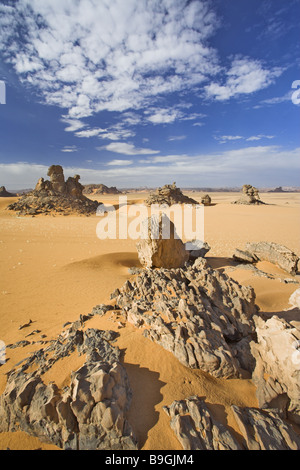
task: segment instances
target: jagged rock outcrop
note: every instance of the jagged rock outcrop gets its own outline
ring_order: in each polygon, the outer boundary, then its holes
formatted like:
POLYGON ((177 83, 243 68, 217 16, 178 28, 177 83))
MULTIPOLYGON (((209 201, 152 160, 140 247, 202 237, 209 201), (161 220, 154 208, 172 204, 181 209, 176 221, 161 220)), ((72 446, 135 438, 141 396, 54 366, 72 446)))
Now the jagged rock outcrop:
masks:
POLYGON ((161 205, 165 204, 169 206, 177 204, 200 204, 193 199, 189 197, 184 195, 180 189, 176 187, 175 181, 172 185, 165 185, 162 187, 158 188, 153 192, 151 192, 149 196, 144 203, 148 206, 150 206, 153 204, 157 204, 161 205))
POLYGON ((256 205, 265 204, 264 202, 260 200, 259 191, 258 189, 248 184, 247 184, 243 186, 242 191, 242 196, 237 200, 232 203, 235 204, 256 205))
POLYGON ((261 242, 247 243, 244 250, 237 249, 232 256, 237 260, 245 262, 254 263, 258 261, 267 261, 276 265, 285 271, 293 275, 296 275, 298 270, 299 257, 291 250, 285 246, 272 242, 261 242))
POLYGON ((120 192, 116 187, 109 187, 103 184, 87 184, 89 185, 84 185, 83 194, 122 194, 121 190, 120 192))
POLYGON ((13 193, 8 192, 4 186, 1 186, 0 189, 0 197, 15 197, 18 195, 13 193))
MULTIPOLYGON (((0 399, 0 432, 12 432, 21 430, 42 440, 64 449, 97 450, 104 449, 137 450, 137 442, 126 415, 130 405, 132 395, 126 371, 120 362, 120 351, 111 344, 118 333, 92 329, 85 330, 76 328, 83 322, 75 322, 53 342, 43 349, 38 350, 9 373, 6 388, 0 399), (80 355, 86 355, 85 363, 76 371, 71 374, 70 384, 60 391, 54 382, 47 384, 43 382, 43 374, 59 360, 77 350, 80 355)), ((102 314, 106 311, 98 306, 102 314)), ((95 311, 91 315, 100 313, 95 311)))
POLYGON ((212 201, 210 196, 207 193, 206 195, 201 197, 201 204, 203 204, 205 206, 210 206, 212 201))
POLYGON ((61 213, 65 215, 73 213, 88 215, 96 212, 99 202, 90 200, 83 195, 83 186, 79 183, 80 175, 75 175, 74 177, 70 177, 65 181, 63 170, 60 165, 53 165, 48 169, 48 174, 50 181, 43 178, 39 179, 34 190, 24 195, 16 202, 8 206, 7 210, 19 211, 20 215, 54 214, 61 213))
POLYGON ((300 324, 299 319, 300 311, 294 308, 294 311, 288 310, 289 315, 283 313, 283 318, 279 318, 277 314, 266 320, 258 316, 254 318, 256 329, 257 340, 250 343, 252 355, 255 359, 256 363, 252 378, 257 388, 256 393, 260 408, 265 408, 277 406, 288 412, 289 417, 300 425, 300 324))
POLYGON ((282 419, 278 413, 274 410, 258 410, 254 408, 246 408, 235 406, 231 407, 238 426, 243 438, 240 443, 227 427, 219 422, 210 411, 204 401, 197 396, 193 396, 183 400, 175 401, 169 406, 165 406, 164 410, 171 419, 170 425, 184 450, 300 450, 300 436, 293 430, 292 426, 282 419))
POLYGON ((241 446, 237 440, 226 427, 217 421, 209 411, 204 401, 197 396, 193 396, 184 400, 175 401, 169 406, 164 406, 163 409, 171 419, 170 425, 175 434, 182 446, 184 450, 242 450, 241 446))
POLYGON ((185 248, 189 255, 189 260, 192 261, 200 257, 205 257, 205 255, 209 252, 211 248, 208 244, 207 242, 204 242, 200 240, 192 240, 194 241, 186 242, 185 244, 185 248))
POLYGON ((172 353, 184 365, 191 368, 198 368, 207 372, 216 377, 228 378, 242 376, 242 369, 253 370, 254 365, 250 351, 249 344, 255 332, 254 324, 252 318, 257 311, 254 292, 252 288, 242 286, 227 276, 209 267, 205 259, 199 257, 194 264, 184 268, 170 269, 145 270, 132 281, 127 281, 121 289, 117 289, 111 296, 122 310, 128 321, 137 327, 142 327, 144 336, 157 343, 172 353))
POLYGON ((185 262, 190 258, 181 239, 177 237, 175 227, 173 223, 164 213, 160 214, 154 214, 150 217, 144 220, 142 224, 142 236, 140 241, 136 245, 139 259, 142 265, 149 268, 178 268, 184 266, 185 262))

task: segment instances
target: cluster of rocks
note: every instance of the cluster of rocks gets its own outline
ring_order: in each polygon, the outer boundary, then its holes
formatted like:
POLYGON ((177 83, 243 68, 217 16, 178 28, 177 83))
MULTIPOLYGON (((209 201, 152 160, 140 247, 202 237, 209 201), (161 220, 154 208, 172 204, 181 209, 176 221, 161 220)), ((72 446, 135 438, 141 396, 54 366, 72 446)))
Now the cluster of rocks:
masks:
POLYGON ((150 193, 149 197, 146 199, 145 204, 149 206, 156 204, 162 205, 165 204, 169 206, 177 204, 198 204, 198 202, 191 198, 183 194, 180 188, 176 187, 175 181, 172 185, 168 185, 168 184, 158 188, 154 191, 150 193))
POLYGON ((89 185, 84 185, 83 194, 122 194, 121 190, 120 192, 116 187, 109 187, 103 184, 87 184, 89 185))
POLYGON ((247 184, 243 186, 242 191, 242 196, 237 200, 232 203, 234 204, 257 205, 264 204, 265 204, 260 198, 258 189, 248 184, 247 184))
POLYGON ((155 342, 174 354, 177 359, 184 365, 191 368, 197 368, 209 373, 214 376, 226 378, 242 376, 244 370, 252 370, 254 366, 249 345, 255 334, 253 316, 257 311, 253 288, 241 286, 227 276, 209 267, 205 259, 199 257, 195 263, 184 268, 168 269, 145 270, 136 277, 132 282, 127 281, 124 286, 113 293, 112 297, 125 316, 128 322, 143 330, 144 336, 155 342))
MULTIPOLYGON (((111 344, 119 333, 107 331, 80 328, 82 320, 74 323, 46 347, 37 351, 10 371, 5 390, 0 399, 0 432, 14 432, 20 430, 37 437, 44 442, 51 443, 61 448, 78 450, 99 449, 137 450, 137 441, 126 415, 131 402, 132 394, 127 374, 120 361, 120 350, 111 344), (46 385, 43 381, 43 374, 59 360, 77 350, 80 355, 86 355, 86 359, 82 367, 71 373, 70 384, 60 391, 54 381, 46 385)), ((111 306, 99 306, 94 313, 104 314, 111 306)))
POLYGON ((285 246, 271 242, 256 242, 252 243, 247 243, 244 250, 236 249, 233 255, 233 258, 239 261, 250 263, 255 263, 259 261, 267 261, 276 265, 280 268, 292 275, 296 275, 299 270, 299 257, 291 250, 285 246))
POLYGON ((75 175, 74 177, 70 177, 65 181, 63 169, 60 165, 53 165, 48 169, 48 175, 51 181, 40 178, 34 190, 24 195, 16 202, 9 205, 7 209, 11 210, 18 211, 20 215, 28 215, 64 213, 65 215, 73 213, 88 215, 96 212, 99 202, 90 200, 83 195, 83 186, 79 183, 80 175, 75 175))
POLYGON ((13 193, 8 192, 4 186, 1 186, 0 189, 0 197, 15 197, 18 195, 13 193))
POLYGON ((196 396, 192 396, 184 400, 175 401, 169 406, 163 408, 170 418, 170 425, 184 450, 300 450, 300 437, 293 429, 291 425, 287 424, 275 410, 258 410, 254 408, 244 408, 233 405, 231 408, 239 429, 243 438, 238 440, 228 428, 217 420, 209 410, 203 399, 196 396))

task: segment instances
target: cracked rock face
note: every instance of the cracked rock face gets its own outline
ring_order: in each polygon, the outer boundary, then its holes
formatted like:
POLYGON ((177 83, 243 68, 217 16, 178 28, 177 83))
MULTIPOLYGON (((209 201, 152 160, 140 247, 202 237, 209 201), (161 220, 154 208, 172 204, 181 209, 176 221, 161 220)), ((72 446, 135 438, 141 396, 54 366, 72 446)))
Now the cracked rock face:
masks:
POLYGON ((257 316, 255 320, 257 336, 257 341, 250 344, 251 351, 256 361, 256 364, 252 379, 258 389, 256 393, 260 408, 265 408, 278 406, 288 413, 289 418, 300 425, 300 330, 299 315, 299 310, 295 308, 295 320, 284 319, 275 316, 265 321, 264 319, 257 316))
POLYGON ((10 372, 5 390, 0 399, 0 431, 5 432, 21 430, 64 449, 96 450, 101 449, 132 450, 137 448, 137 442, 126 416, 131 400, 131 393, 127 373, 119 361, 120 351, 109 343, 117 333, 92 329, 84 331, 70 328, 49 346, 38 351, 28 358, 22 366, 10 372), (44 384, 43 373, 52 367, 55 362, 77 349, 80 354, 86 354, 86 360, 83 366, 71 374, 70 385, 60 391, 55 383, 44 384), (32 367, 36 370, 33 373, 27 370, 32 367))
POLYGON ((196 396, 193 396, 183 400, 175 401, 169 406, 165 406, 164 410, 170 418, 170 425, 184 450, 300 450, 300 437, 296 434, 291 425, 284 421, 275 410, 258 410, 254 408, 246 408, 235 406, 231 407, 242 437, 239 441, 227 427, 216 420, 213 414, 208 408, 204 400, 196 396))
POLYGON ((137 327, 144 329, 144 335, 174 354, 181 363, 190 368, 198 368, 216 377, 228 378, 241 376, 243 369, 252 370, 254 366, 249 346, 255 330, 252 318, 257 311, 254 292, 252 288, 241 286, 236 282, 225 275, 210 268, 204 259, 200 258, 192 265, 183 269, 169 269, 146 270, 136 277, 134 281, 127 281, 124 286, 113 293, 112 297, 127 317, 128 321, 137 327))

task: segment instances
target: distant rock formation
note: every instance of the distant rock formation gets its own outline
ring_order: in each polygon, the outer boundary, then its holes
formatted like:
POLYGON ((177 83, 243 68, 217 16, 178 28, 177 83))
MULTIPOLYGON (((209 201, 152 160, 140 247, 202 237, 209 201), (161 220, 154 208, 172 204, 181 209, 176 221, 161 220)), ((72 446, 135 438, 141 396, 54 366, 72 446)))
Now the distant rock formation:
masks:
POLYGON ((157 204, 161 205, 165 204, 169 206, 176 204, 199 204, 197 201, 184 195, 180 189, 176 187, 175 181, 172 185, 165 185, 162 187, 158 188, 154 191, 150 193, 149 197, 146 199, 145 204, 150 207, 152 204, 157 204))
POLYGON ((238 200, 233 202, 233 204, 258 205, 263 204, 266 204, 260 200, 259 191, 258 189, 248 184, 247 184, 243 186, 242 191, 242 195, 238 200))
POLYGON ((13 193, 8 192, 4 186, 1 186, 0 189, 0 197, 15 197, 18 195, 13 193))
POLYGON ((205 205, 206 206, 210 206, 212 201, 210 196, 207 193, 205 196, 201 197, 201 204, 205 205))
POLYGON ((282 187, 281 186, 272 190, 267 191, 270 193, 284 193, 288 191, 284 191, 282 187))
POLYGON ((52 214, 59 213, 67 214, 76 213, 84 215, 88 215, 96 212, 99 202, 90 200, 83 195, 83 186, 79 183, 80 175, 75 175, 74 177, 70 177, 65 181, 63 169, 60 165, 52 165, 49 169, 47 174, 50 178, 50 181, 43 178, 39 179, 34 190, 24 195, 15 203, 9 205, 7 209, 17 211, 22 215, 52 214))
POLYGON ((116 187, 109 187, 103 184, 87 184, 89 185, 85 185, 83 190, 83 194, 122 194, 121 190, 120 192, 116 187))

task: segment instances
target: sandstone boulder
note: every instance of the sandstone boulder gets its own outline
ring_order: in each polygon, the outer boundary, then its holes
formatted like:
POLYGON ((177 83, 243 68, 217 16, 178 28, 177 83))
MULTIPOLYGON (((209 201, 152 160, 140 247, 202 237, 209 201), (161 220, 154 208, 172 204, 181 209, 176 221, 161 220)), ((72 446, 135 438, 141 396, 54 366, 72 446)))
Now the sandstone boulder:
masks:
POLYGON ((276 243, 270 242, 259 242, 255 243, 246 243, 245 251, 251 255, 255 259, 262 261, 268 261, 271 263, 275 264, 282 269, 293 275, 297 273, 299 258, 293 251, 286 247, 282 245, 276 243))
POLYGON ((165 214, 155 214, 144 220, 142 230, 142 238, 136 245, 139 259, 142 265, 149 268, 178 268, 183 266, 188 259, 189 255, 182 241, 177 236, 174 224, 165 214))

